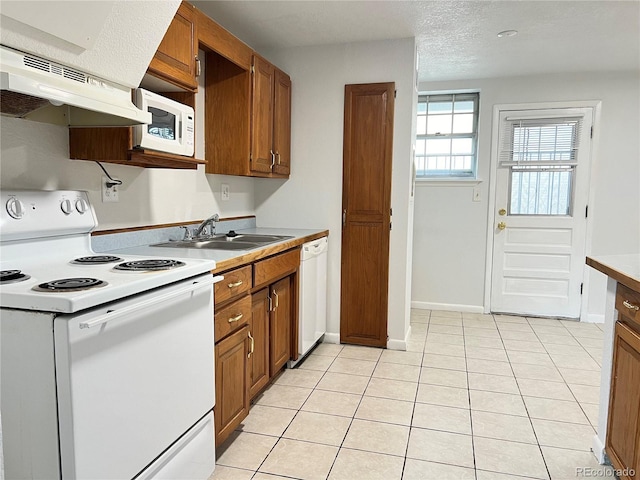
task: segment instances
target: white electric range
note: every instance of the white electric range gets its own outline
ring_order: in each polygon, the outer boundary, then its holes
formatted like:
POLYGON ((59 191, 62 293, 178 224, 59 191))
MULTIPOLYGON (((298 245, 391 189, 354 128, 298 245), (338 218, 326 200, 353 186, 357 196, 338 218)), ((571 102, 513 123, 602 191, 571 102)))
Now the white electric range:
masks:
POLYGON ((90 233, 98 225, 86 191, 2 191, 0 195, 0 363, 3 450, 6 478, 74 478, 91 479, 156 478, 206 479, 215 466, 213 407, 215 401, 213 351, 213 261, 95 254, 90 247, 90 233))

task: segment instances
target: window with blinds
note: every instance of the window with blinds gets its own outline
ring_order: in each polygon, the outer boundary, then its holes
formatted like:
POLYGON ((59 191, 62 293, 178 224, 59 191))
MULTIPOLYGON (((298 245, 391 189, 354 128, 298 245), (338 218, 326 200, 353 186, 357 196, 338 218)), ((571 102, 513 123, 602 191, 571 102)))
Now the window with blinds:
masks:
POLYGON ((417 114, 416 159, 416 178, 436 178, 467 177, 476 178, 476 163, 478 113, 479 93, 419 95, 417 114))
POLYGON ((509 215, 572 215, 573 187, 582 122, 582 117, 534 118, 511 118, 507 117, 501 127, 502 135, 500 157, 500 168, 510 168, 510 192, 509 215))

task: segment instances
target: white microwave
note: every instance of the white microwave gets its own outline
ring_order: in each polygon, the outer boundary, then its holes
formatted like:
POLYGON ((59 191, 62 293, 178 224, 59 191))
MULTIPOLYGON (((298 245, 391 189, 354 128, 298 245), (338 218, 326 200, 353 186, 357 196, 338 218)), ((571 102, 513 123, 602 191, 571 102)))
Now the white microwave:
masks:
POLYGON ((152 114, 152 123, 134 126, 134 142, 136 147, 155 150, 178 155, 190 156, 194 155, 194 112, 193 108, 144 89, 139 88, 135 90, 134 101, 135 105, 142 110, 152 114))

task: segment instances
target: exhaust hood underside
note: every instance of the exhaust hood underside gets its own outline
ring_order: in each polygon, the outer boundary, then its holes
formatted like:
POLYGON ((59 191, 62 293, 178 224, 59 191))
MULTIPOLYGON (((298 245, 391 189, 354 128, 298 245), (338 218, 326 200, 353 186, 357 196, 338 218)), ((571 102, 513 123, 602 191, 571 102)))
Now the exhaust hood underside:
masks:
POLYGON ((89 75, 70 67, 55 63, 43 58, 21 52, 4 46, 0 46, 0 111, 3 115, 68 126, 122 126, 149 123, 152 115, 137 108, 131 101, 131 90, 126 87, 89 75))

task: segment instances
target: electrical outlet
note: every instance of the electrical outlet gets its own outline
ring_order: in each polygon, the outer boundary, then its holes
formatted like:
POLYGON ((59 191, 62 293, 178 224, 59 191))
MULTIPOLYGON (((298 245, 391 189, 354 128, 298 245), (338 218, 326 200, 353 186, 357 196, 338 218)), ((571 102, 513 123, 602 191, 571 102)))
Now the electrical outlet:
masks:
POLYGON ((481 193, 480 188, 479 186, 475 186, 473 189, 473 196, 472 198, 473 202, 480 202, 481 200, 481 193))
POLYGON ((102 203, 113 202, 119 202, 118 189, 119 185, 115 185, 111 187, 107 187, 107 183, 111 181, 106 176, 102 176, 102 186, 101 190, 102 194, 102 203))
POLYGON ((229 199, 230 192, 229 190, 229 186, 230 185, 222 183, 224 184, 221 184, 221 200, 224 201, 228 201, 229 199))

